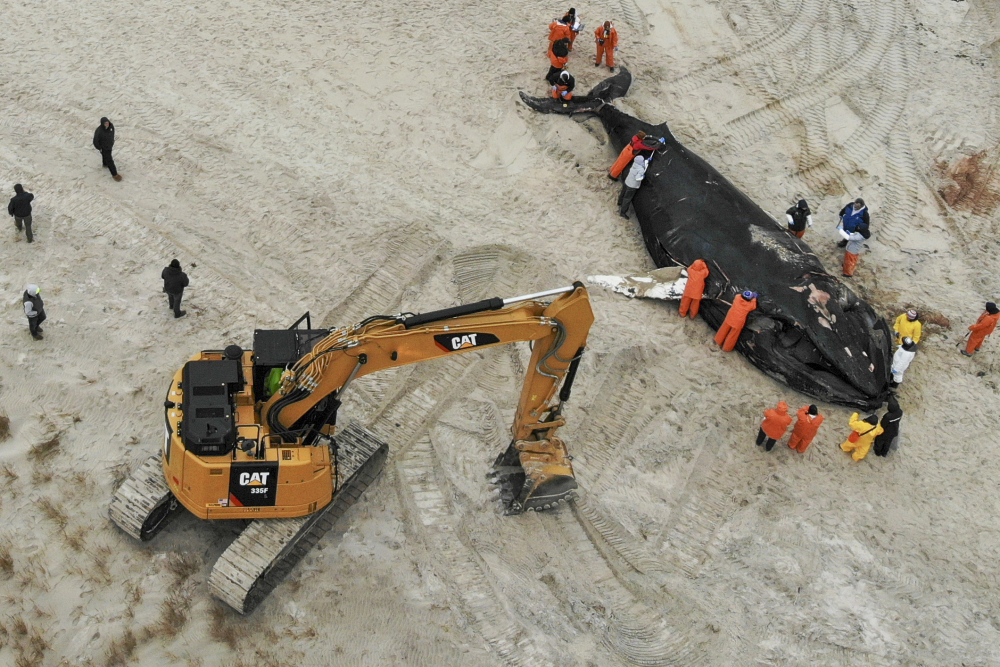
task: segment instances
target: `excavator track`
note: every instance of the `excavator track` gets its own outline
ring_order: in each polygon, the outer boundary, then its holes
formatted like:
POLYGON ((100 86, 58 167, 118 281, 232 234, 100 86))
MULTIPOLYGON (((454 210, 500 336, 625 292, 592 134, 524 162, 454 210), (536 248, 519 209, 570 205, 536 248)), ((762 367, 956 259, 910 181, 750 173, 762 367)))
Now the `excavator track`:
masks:
POLYGON ((124 482, 114 494, 109 509, 109 518, 122 530, 136 539, 147 542, 162 529, 179 508, 179 504, 166 484, 161 461, 161 455, 157 454, 150 457, 124 482))
POLYGON ((218 559, 209 577, 211 593, 242 614, 250 614, 320 539, 327 533, 379 475, 387 458, 388 446, 355 421, 336 434, 338 488, 329 504, 321 510, 309 516, 291 519, 256 520, 248 526, 218 559))

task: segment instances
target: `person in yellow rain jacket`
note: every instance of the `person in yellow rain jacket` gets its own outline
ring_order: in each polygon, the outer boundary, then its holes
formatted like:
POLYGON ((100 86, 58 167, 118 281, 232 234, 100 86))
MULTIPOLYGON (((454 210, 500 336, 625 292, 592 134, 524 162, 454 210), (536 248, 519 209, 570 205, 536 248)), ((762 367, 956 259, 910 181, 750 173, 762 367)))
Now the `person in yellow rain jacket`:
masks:
POLYGON ((865 458, 870 449, 875 438, 883 432, 877 415, 870 415, 863 420, 859 418, 859 413, 855 412, 851 416, 849 424, 853 432, 841 445, 841 449, 846 452, 851 452, 854 461, 859 461, 865 458))
POLYGON ((916 345, 920 342, 922 331, 922 324, 919 320, 917 311, 912 308, 896 318, 893 327, 896 339, 895 341, 897 346, 901 345, 904 338, 911 338, 916 345))

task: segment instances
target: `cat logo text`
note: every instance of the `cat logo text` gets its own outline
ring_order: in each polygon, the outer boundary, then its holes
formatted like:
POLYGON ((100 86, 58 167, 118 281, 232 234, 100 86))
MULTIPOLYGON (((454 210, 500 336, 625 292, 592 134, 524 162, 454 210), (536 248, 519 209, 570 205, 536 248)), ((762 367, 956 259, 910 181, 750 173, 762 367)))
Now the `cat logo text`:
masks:
POLYGON ((435 343, 443 350, 449 352, 453 352, 481 346, 495 344, 500 342, 498 337, 489 333, 473 333, 468 333, 440 334, 434 336, 435 343))
POLYGON ((239 474, 239 484, 242 486, 266 486, 268 477, 272 473, 266 472, 256 472, 252 473, 244 472, 239 474))

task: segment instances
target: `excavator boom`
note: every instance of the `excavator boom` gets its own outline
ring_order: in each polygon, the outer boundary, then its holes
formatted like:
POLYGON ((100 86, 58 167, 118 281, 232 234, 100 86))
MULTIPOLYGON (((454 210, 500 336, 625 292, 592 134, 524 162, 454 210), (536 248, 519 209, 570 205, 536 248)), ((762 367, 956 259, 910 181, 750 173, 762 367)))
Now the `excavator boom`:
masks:
POLYGON ((562 404, 569 398, 568 385, 562 398, 555 395, 560 382, 576 368, 594 318, 585 287, 580 282, 568 287, 507 299, 496 298, 444 310, 410 316, 370 318, 358 325, 333 331, 302 358, 283 376, 280 390, 261 408, 262 419, 274 436, 295 440, 320 424, 308 422, 317 405, 333 396, 339 397, 352 379, 382 370, 514 342, 531 341, 534 347, 512 428, 512 443, 495 463, 497 481, 508 512, 548 508, 576 489, 570 456, 555 431, 566 422, 561 418, 562 404), (536 299, 558 295, 550 304, 536 299))

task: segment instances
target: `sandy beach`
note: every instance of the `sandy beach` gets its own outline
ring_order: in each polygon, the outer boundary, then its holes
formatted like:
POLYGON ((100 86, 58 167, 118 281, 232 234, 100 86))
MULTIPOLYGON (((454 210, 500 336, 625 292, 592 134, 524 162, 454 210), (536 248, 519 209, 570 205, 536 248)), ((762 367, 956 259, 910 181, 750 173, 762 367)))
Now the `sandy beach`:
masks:
POLYGON ((251 616, 243 618, 208 595, 207 573, 243 525, 181 516, 151 543, 134 542, 106 518, 112 492, 162 441, 163 391, 176 369, 198 350, 252 344, 254 328, 285 328, 306 311, 323 327, 557 287, 593 275, 653 269, 637 226, 614 210, 619 187, 604 176, 615 156, 599 121, 534 114, 516 93, 545 94, 547 25, 568 7, 513 0, 498 7, 466 2, 227 0, 196 4, 169 1, 2 3, 7 29, 0 45, 0 191, 19 183, 34 194, 34 244, 9 225, 0 235, 0 409, 11 421, 0 454, 0 664, 21 667, 366 665, 529 667, 664 665, 799 666, 1000 665, 1000 520, 998 444, 1000 341, 991 338, 972 360, 955 347, 988 301, 1000 296, 997 225, 1000 220, 1000 8, 994 0, 717 0, 606 0, 577 8, 586 25, 568 64, 584 92, 609 74, 593 65, 593 28, 614 19, 621 40, 618 58, 635 80, 619 107, 670 130, 777 218, 800 197, 810 201, 816 223, 804 238, 828 267, 838 266, 837 210, 859 195, 870 205, 873 236, 850 285, 887 318, 915 306, 923 315, 926 336, 898 394, 905 413, 899 448, 855 463, 841 450, 851 410, 820 403, 826 422, 804 456, 781 444, 767 454, 752 445, 762 411, 783 399, 794 409, 813 402, 716 347, 705 322, 680 319, 675 303, 630 300, 596 286, 590 291, 596 317, 562 433, 574 457, 582 498, 554 511, 505 518, 485 475, 507 443, 528 346, 472 353, 362 378, 348 390, 340 418, 359 420, 391 445, 381 479, 251 616), (183 319, 173 319, 159 273, 175 257, 190 276, 183 319), (112 181, 90 139, 102 115, 116 123, 119 182, 112 181), (20 297, 29 282, 40 285, 48 316, 43 342, 30 339, 20 297))

